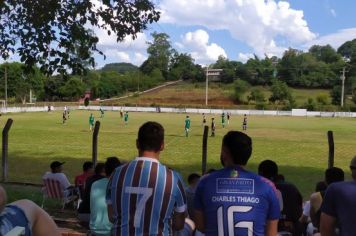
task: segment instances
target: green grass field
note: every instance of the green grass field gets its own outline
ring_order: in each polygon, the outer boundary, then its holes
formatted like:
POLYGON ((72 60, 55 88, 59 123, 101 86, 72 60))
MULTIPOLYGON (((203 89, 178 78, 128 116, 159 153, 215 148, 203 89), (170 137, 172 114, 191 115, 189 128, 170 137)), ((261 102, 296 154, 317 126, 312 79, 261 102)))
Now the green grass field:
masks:
MULTIPOLYGON (((350 174, 348 168, 349 162, 356 153, 356 119, 346 118, 322 118, 254 116, 248 118, 248 134, 253 138, 253 154, 247 168, 256 171, 258 163, 265 159, 273 159, 280 165, 280 173, 285 175, 286 179, 296 184, 306 198, 313 190, 316 182, 323 179, 323 172, 327 166, 328 148, 326 132, 333 129, 335 140, 335 165, 344 169, 348 178, 350 174)), ((9 114, 1 116, 0 124, 3 128, 7 118, 12 118, 14 122, 9 135, 9 181, 41 183, 41 177, 49 168, 49 163, 54 160, 65 161, 64 172, 73 180, 75 175, 81 172, 82 163, 87 160, 91 160, 91 148, 92 134, 89 130, 88 119, 90 112, 86 111, 71 111, 69 121, 63 126, 61 118, 61 112, 9 114)), ((115 156, 127 161, 132 160, 136 155, 135 140, 139 126, 146 121, 159 121, 165 128, 165 149, 162 153, 161 162, 179 171, 185 179, 189 173, 201 171, 202 136, 201 115, 191 114, 192 122, 191 132, 189 139, 184 136, 184 122, 185 114, 130 113, 129 125, 125 127, 118 112, 106 112, 103 119, 98 118, 100 112, 93 112, 97 119, 101 121, 98 152, 99 161, 104 161, 106 157, 115 156)), ((216 115, 217 121, 217 133, 216 137, 208 139, 208 168, 220 168, 219 156, 222 137, 228 130, 241 130, 242 116, 233 116, 230 125, 224 130, 219 123, 220 119, 216 115)))

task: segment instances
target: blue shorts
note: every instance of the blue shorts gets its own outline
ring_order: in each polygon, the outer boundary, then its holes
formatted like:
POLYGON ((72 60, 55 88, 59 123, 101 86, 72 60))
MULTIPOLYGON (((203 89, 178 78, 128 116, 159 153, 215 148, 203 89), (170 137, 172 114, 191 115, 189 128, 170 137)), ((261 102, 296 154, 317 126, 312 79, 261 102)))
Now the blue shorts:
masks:
POLYGON ((4 235, 8 233, 10 231, 17 226, 23 227, 25 228, 25 232, 24 236, 32 236, 30 224, 23 210, 16 206, 12 205, 7 205, 4 209, 0 214, 0 235, 4 235))

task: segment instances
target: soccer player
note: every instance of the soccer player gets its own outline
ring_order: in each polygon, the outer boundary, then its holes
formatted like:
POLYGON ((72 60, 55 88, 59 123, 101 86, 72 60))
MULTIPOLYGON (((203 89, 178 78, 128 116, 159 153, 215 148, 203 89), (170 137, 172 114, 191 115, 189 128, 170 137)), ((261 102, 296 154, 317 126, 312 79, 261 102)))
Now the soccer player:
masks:
POLYGON ((67 119, 66 116, 66 112, 64 111, 62 115, 62 120, 64 125, 67 119))
POLYGON ((227 112, 227 122, 228 126, 230 122, 230 114, 231 113, 227 112))
POLYGON ((159 161, 161 152, 164 148, 164 129, 159 123, 153 122, 147 122, 140 127, 136 144, 139 156, 134 160, 117 168, 109 180, 106 199, 107 199, 109 219, 114 223, 112 235, 172 235, 171 229, 178 231, 183 228, 186 209, 186 199, 183 184, 177 173, 163 165, 159 161))
POLYGON ((89 118, 89 123, 90 131, 92 131, 94 127, 94 123, 95 119, 92 113, 91 114, 89 118))
POLYGON ((208 236, 238 235, 255 236, 273 236, 277 235, 277 226, 280 215, 280 208, 274 185, 268 180, 244 169, 252 152, 252 142, 251 138, 242 132, 234 131, 230 131, 223 138, 221 153, 221 158, 224 168, 216 171, 202 178, 198 185, 195 193, 194 206, 194 220, 198 231, 208 236))
POLYGON ((124 116, 124 121, 126 126, 128 123, 128 119, 129 117, 128 112, 127 110, 124 116))
POLYGON ((223 112, 221 116, 222 127, 225 128, 225 113, 223 112))
POLYGON ((191 122, 189 116, 186 116, 185 123, 185 132, 187 138, 189 134, 189 132, 191 122))
POLYGON ((206 117, 204 112, 202 115, 203 117, 202 126, 205 126, 206 124, 206 117))
POLYGON ((214 137, 215 135, 215 127, 216 129, 214 118, 211 118, 211 137, 214 137))
POLYGON ((103 118, 104 116, 104 109, 103 111, 102 107, 100 107, 100 118, 103 118))
POLYGON ((246 114, 244 114, 243 123, 242 127, 245 132, 247 129, 247 118, 246 114))

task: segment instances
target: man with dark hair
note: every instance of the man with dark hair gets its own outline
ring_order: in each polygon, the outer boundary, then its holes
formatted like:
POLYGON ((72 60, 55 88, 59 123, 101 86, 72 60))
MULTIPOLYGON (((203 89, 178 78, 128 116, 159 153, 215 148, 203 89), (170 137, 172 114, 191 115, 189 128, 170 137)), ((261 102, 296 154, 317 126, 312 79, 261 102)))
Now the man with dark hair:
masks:
POLYGON ((350 164, 350 168, 352 175, 353 181, 349 181, 334 183, 329 186, 328 187, 322 203, 321 209, 322 215, 321 213, 320 231, 323 236, 335 235, 335 231, 337 224, 340 230, 340 235, 355 235, 356 229, 355 218, 356 220, 356 203, 355 199, 356 193, 356 155, 352 160, 350 164))
POLYGON ((85 161, 83 165, 83 173, 75 177, 75 186, 79 188, 81 194, 83 194, 84 189, 84 185, 86 181, 87 178, 93 175, 94 172, 93 167, 93 163, 90 161, 85 161))
POLYGON ((192 217, 193 215, 193 206, 195 193, 196 187, 201 177, 201 176, 195 173, 193 173, 188 176, 188 182, 189 186, 185 189, 187 200, 187 207, 189 216, 192 217))
POLYGON ((153 122, 147 122, 140 127, 136 144, 139 156, 134 160, 117 168, 109 180, 107 194, 107 199, 109 219, 114 223, 112 235, 170 235, 172 229, 178 231, 183 229, 186 209, 186 199, 183 184, 177 173, 163 165, 159 161, 161 152, 164 148, 164 129, 159 123, 153 122))
POLYGON ((98 180, 92 184, 90 196, 90 222, 89 224, 91 232, 92 233, 97 236, 101 236, 110 235, 112 226, 111 222, 109 221, 106 202, 105 198, 106 194, 107 185, 110 177, 112 173, 121 163, 117 157, 108 157, 105 163, 105 170, 106 178, 101 178, 103 179, 98 180))
MULTIPOLYGON (((326 191, 325 190, 323 191, 319 191, 312 194, 310 198, 310 217, 312 221, 313 226, 317 228, 319 231, 320 224, 320 220, 321 210, 320 208, 326 191)), ((333 183, 337 182, 344 181, 344 172, 342 169, 335 167, 330 167, 332 168, 328 168, 325 172, 325 182, 327 186, 333 183)))
POLYGON ((92 184, 96 181, 105 178, 105 164, 103 163, 98 163, 95 167, 94 175, 90 177, 88 177, 85 183, 84 193, 82 197, 82 201, 79 206, 78 211, 78 218, 83 224, 83 226, 88 227, 88 225, 90 218, 90 196, 92 184))
POLYGON ((252 142, 251 138, 242 132, 234 131, 230 131, 223 138, 221 153, 221 161, 225 168, 214 172, 206 176, 201 179, 196 190, 194 202, 194 220, 198 231, 207 235, 252 235, 263 236, 261 235, 273 236, 277 235, 277 226, 280 215, 280 208, 273 184, 266 179, 244 169, 252 153, 252 142))
POLYGON ((281 192, 282 196, 283 204, 282 215, 278 227, 280 231, 286 231, 290 232, 294 235, 301 235, 302 231, 303 231, 302 226, 299 221, 299 219, 303 212, 303 200, 302 196, 300 192, 295 185, 285 181, 278 179, 278 165, 274 161, 270 160, 265 160, 260 163, 258 169, 259 175, 260 175, 272 181, 275 185, 277 189, 281 192))
POLYGON ((214 137, 215 135, 215 131, 216 127, 215 123, 214 118, 211 118, 211 137, 214 137))
POLYGON ((191 121, 189 117, 190 116, 186 116, 185 123, 185 133, 187 138, 189 136, 189 132, 191 123, 191 121))

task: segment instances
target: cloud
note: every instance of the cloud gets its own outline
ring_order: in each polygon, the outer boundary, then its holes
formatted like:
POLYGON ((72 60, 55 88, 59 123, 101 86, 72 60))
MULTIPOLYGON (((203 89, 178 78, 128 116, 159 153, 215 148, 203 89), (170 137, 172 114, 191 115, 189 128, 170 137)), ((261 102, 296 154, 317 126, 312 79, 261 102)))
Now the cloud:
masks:
POLYGON ((237 60, 242 62, 244 63, 248 61, 249 59, 254 58, 254 54, 250 53, 239 53, 238 56, 237 60))
POLYGON ((228 57, 225 51, 222 47, 215 43, 209 43, 209 34, 205 31, 200 29, 193 32, 189 32, 182 36, 182 42, 175 43, 175 45, 179 45, 180 49, 187 52, 191 54, 191 55, 196 61, 196 63, 202 64, 206 64, 214 62, 221 56, 228 57))
POLYGON ((257 55, 263 55, 264 53, 275 54, 283 52, 285 48, 277 42, 277 39, 282 38, 290 45, 299 45, 314 39, 316 36, 309 28, 307 23, 304 19, 303 11, 290 8, 290 4, 286 1, 264 0, 162 0, 159 7, 162 12, 161 22, 182 25, 193 25, 204 26, 211 30, 225 30, 229 31, 232 37, 245 43, 251 47, 257 55))
POLYGON ((344 29, 340 30, 335 33, 330 34, 322 36, 319 37, 305 44, 304 43, 304 48, 305 48, 309 49, 311 46, 316 45, 325 45, 329 44, 330 45, 334 48, 336 49, 346 42, 352 40, 356 38, 356 28, 347 28, 349 29, 344 29))
POLYGON ((336 18, 337 16, 337 14, 335 10, 334 9, 330 9, 330 14, 331 12, 332 16, 336 18))

